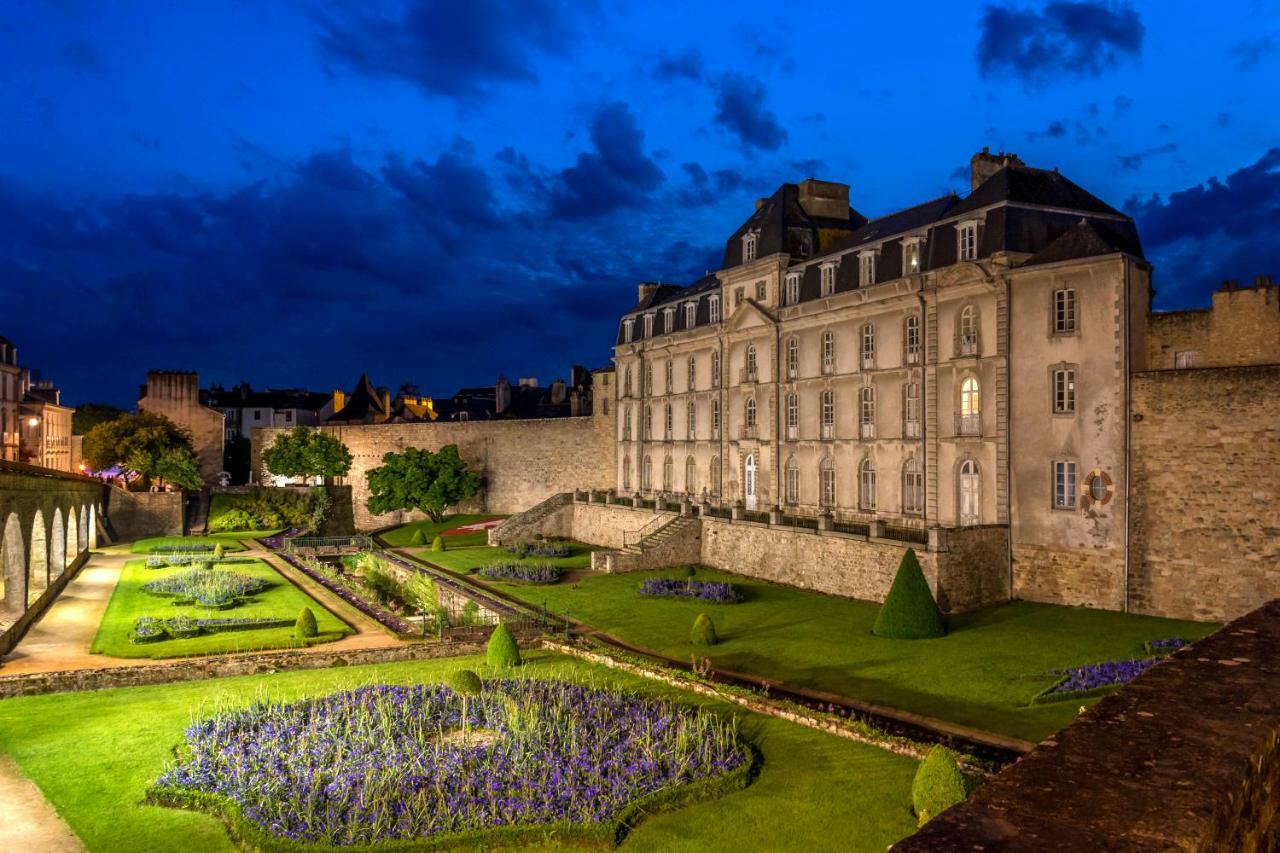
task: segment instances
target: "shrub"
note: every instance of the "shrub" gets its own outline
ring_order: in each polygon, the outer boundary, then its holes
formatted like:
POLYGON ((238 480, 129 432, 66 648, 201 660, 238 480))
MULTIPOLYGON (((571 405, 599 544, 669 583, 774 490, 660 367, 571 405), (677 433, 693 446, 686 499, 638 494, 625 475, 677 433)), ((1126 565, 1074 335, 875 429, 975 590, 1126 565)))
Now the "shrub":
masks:
POLYGON ((444 552, 446 549, 442 536, 438 534, 434 538, 431 545, 431 552, 444 552))
POLYGON ((303 607, 298 616, 295 625, 295 636, 300 639, 313 638, 317 636, 318 632, 318 628, 315 616, 312 610, 308 607, 303 607))
POLYGON ((896 577, 886 598, 880 609, 873 627, 873 633, 878 636, 897 639, 919 639, 940 637, 946 635, 946 623, 936 603, 913 549, 907 549, 900 563, 896 577))
POLYGON ((421 546, 425 545, 425 537, 422 529, 417 527, 414 531, 410 539, 410 545, 415 546, 421 546))
POLYGON ((700 646, 711 646, 717 644, 718 639, 712 619, 707 614, 701 613, 694 620, 690 636, 691 643, 700 646))
POLYGON ((481 624, 479 603, 474 600, 468 600, 463 606, 460 613, 461 623, 464 626, 473 626, 481 624))
POLYGON ((493 667, 503 669, 521 665, 521 658, 519 648, 515 639, 506 625, 500 623, 495 628, 490 637, 487 648, 487 663, 493 667))
POLYGON ((474 671, 463 669, 450 674, 447 683, 452 690, 462 696, 472 696, 480 693, 483 687, 481 679, 474 671))
POLYGON ((225 549, 223 543, 219 543, 214 547, 213 556, 215 561, 221 561, 225 556, 225 549))
POLYGON ((919 822, 922 825, 950 807, 964 801, 966 797, 966 786, 964 778, 951 751, 941 746, 934 746, 919 765, 912 786, 913 805, 919 822))
POLYGON ((211 515, 207 524, 209 530, 217 532, 249 530, 254 529, 257 524, 256 520, 248 511, 235 507, 229 507, 211 515))

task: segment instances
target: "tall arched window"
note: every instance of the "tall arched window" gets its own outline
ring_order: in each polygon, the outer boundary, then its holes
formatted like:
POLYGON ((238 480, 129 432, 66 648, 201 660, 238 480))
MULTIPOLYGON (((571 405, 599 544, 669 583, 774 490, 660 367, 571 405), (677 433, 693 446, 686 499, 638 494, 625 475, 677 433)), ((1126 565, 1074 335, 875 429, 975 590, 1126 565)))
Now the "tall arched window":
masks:
POLYGON ((672 405, 668 403, 664 407, 664 439, 669 440, 673 439, 673 414, 672 405))
POLYGON ((788 460, 784 469, 784 501, 789 504, 798 504, 800 492, 800 470, 795 460, 793 456, 788 460))
POLYGON ((643 393, 646 395, 652 395, 652 364, 646 362, 643 368, 643 393))
POLYGON ((665 391, 669 394, 673 392, 673 359, 668 359, 665 363, 664 369, 665 371, 665 391))
POLYGON ((641 474, 641 490, 646 492, 652 490, 652 466, 650 457, 646 456, 642 459, 641 474))
POLYGON ((794 392, 788 394, 786 398, 786 417, 787 439, 794 440, 798 438, 798 395, 794 392))
POLYGON ((664 458, 662 477, 662 488, 664 492, 670 492, 674 490, 673 465, 672 457, 668 456, 664 458))
POLYGON ((916 364, 920 363, 921 341, 921 328, 919 315, 913 314, 907 317, 904 324, 904 364, 916 364))
POLYGON ((757 352, 756 348, 753 344, 746 347, 746 375, 745 379, 748 381, 754 381, 757 373, 757 352))
POLYGON ((687 404, 687 414, 686 418, 687 428, 687 437, 690 441, 696 439, 697 430, 696 417, 696 406, 694 401, 690 400, 687 404))
POLYGON ((965 459, 957 469, 958 510, 959 524, 964 525, 975 525, 979 523, 980 514, 981 485, 979 467, 974 459, 965 459))
POLYGON ((748 398, 746 401, 744 414, 745 420, 745 424, 749 429, 755 427, 757 422, 757 408, 754 398, 748 398))
POLYGON ((959 413, 959 419, 956 432, 960 435, 980 435, 981 405, 980 383, 975 376, 967 376, 962 380, 960 388, 959 413))
POLYGON ((915 457, 911 457, 904 463, 902 477, 902 510, 904 514, 921 514, 923 510, 923 475, 919 464, 915 457))
POLYGON ((823 391, 820 398, 821 402, 821 436, 824 440, 833 438, 834 430, 834 392, 829 389, 823 391))
POLYGON ((710 463, 708 488, 711 494, 718 496, 720 493, 721 475, 721 462, 720 457, 714 456, 710 463))
POLYGON ((978 319, 976 306, 966 305, 962 309, 959 315, 957 329, 957 353, 961 355, 975 355, 978 351, 978 319))
POLYGON ((623 440, 629 440, 632 438, 632 429, 633 423, 632 410, 628 407, 625 412, 623 426, 623 440))
POLYGON ((876 434, 875 429, 875 392, 873 386, 866 386, 861 390, 860 409, 860 438, 865 439, 874 439, 876 434))
POLYGON ((876 360, 876 335, 874 323, 865 323, 861 330, 861 366, 863 370, 874 369, 876 360))
POLYGON ((877 498, 876 473, 874 461, 868 456, 862 462, 859 469, 859 505, 864 510, 875 510, 877 498))
POLYGON ((692 391, 696 390, 696 361, 694 356, 689 356, 687 364, 687 390, 692 391))
POLYGON ((644 439, 652 439, 653 427, 652 410, 650 406, 646 405, 644 411, 644 439))
POLYGON ((822 508, 833 508, 836 503, 836 474, 834 462, 830 457, 825 457, 820 464, 819 473, 819 503, 822 508))
POLYGON ((832 331, 828 330, 823 332, 822 341, 822 367, 824 373, 829 373, 834 371, 835 363, 835 337, 832 331))
POLYGON ((622 469, 623 489, 627 491, 631 490, 632 480, 631 460, 629 456, 624 456, 622 469))
POLYGON ((721 384, 721 356, 718 350, 712 353, 711 367, 712 379, 712 387, 719 387, 721 384))
POLYGON ((623 396, 627 397, 631 396, 632 388, 632 368, 629 366, 625 368, 624 375, 624 391, 623 396))
POLYGON ((691 456, 686 459, 685 472, 685 492, 690 495, 694 495, 697 490, 697 468, 695 458, 691 456))
POLYGON ((798 337, 792 337, 788 342, 787 348, 786 365, 786 375, 790 378, 795 378, 798 374, 798 364, 799 342, 798 337))
POLYGON ((903 435, 907 438, 919 438, 921 433, 920 424, 921 399, 920 394, 920 383, 913 380, 903 384, 903 435))
POLYGON ((712 401, 712 424, 713 438, 718 437, 721 427, 721 406, 719 398, 712 401))

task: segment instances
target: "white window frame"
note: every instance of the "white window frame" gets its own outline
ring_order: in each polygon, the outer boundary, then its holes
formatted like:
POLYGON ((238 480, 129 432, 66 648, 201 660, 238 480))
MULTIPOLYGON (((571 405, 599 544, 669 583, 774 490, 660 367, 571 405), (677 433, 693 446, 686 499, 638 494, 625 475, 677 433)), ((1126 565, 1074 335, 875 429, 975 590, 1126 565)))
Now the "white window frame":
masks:
POLYGON ((665 393, 672 394, 674 386, 673 369, 673 358, 668 358, 664 364, 665 393))
POLYGON ((653 336, 654 314, 650 313, 644 314, 644 334, 645 338, 649 338, 653 336))
POLYGON ((862 326, 860 335, 861 343, 860 356, 861 368, 865 370, 874 369, 876 365, 876 332, 874 323, 868 322, 862 326))
POLYGON ((749 232, 742 237, 742 248, 743 264, 753 263, 756 260, 758 247, 758 235, 754 232, 749 232))
POLYGON ((1078 328, 1078 317, 1076 295, 1075 288, 1057 288, 1053 293, 1053 333, 1060 335, 1074 334, 1078 328))
POLYGON ((800 469, 793 459, 789 459, 784 469, 784 503, 792 505, 798 504, 800 496, 800 469))
POLYGON ((859 465, 858 471, 859 489, 859 508, 865 511, 874 511, 877 507, 877 492, 876 469, 874 460, 867 456, 859 465))
POLYGON ((669 441, 673 439, 673 406, 668 402, 664 407, 664 440, 669 441))
POLYGON ((821 462, 819 468, 819 503, 822 508, 827 509, 835 508, 836 502, 836 474, 834 461, 829 457, 825 457, 821 462))
POLYGON ((629 343, 633 342, 634 336, 634 318, 628 318, 624 320, 624 342, 629 343))
POLYGON ((860 438, 867 440, 874 439, 876 435, 875 427, 876 421, 876 400, 874 386, 867 385, 862 388, 860 394, 860 428, 859 432, 860 438))
POLYGON ((749 430, 757 426, 757 417, 758 411, 756 402, 754 397, 748 397, 744 405, 744 424, 749 430))
POLYGON ((786 398, 786 434, 788 440, 796 440, 798 437, 798 427, 799 417, 798 394, 794 392, 790 392, 786 398))
POLYGON ((712 388, 720 387, 722 379, 722 365, 720 352, 717 350, 712 352, 712 388))
POLYGON ((786 374, 787 378, 796 378, 798 374, 799 339, 798 336, 794 336, 789 339, 787 347, 786 366, 786 374))
POLYGON ((672 307, 668 307, 663 310, 663 321, 664 333, 669 334, 674 330, 675 309, 672 307))
POLYGON ((919 314, 914 313, 909 315, 904 322, 904 362, 911 365, 920 363, 921 345, 921 319, 919 314))
POLYGON ((978 242, 979 220, 965 220, 957 224, 957 261, 975 261, 978 256, 978 242))
POLYGON ((920 411, 921 405, 920 383, 914 380, 910 380, 904 384, 903 429, 905 438, 920 438, 920 411))
POLYGON ((835 346, 835 336, 832 330, 828 329, 823 331, 822 340, 822 373, 830 373, 834 372, 836 359, 835 346))
POLYGON ((688 357, 687 370, 687 390, 691 392, 696 390, 696 361, 695 356, 691 355, 688 357))
POLYGON ((709 312, 709 322, 714 323, 718 323, 721 321, 720 298, 717 294, 708 298, 709 312))
POLYGON ((696 430, 697 422, 695 401, 690 400, 687 405, 686 420, 687 440, 696 440, 696 430))
POLYGON ((712 426, 713 438, 718 438, 721 428, 721 408, 719 399, 714 399, 712 403, 712 426))
POLYGON ((960 356, 974 356, 978 354, 980 333, 980 317, 977 307, 971 303, 962 306, 957 316, 956 335, 956 354, 960 356), (966 318, 971 318, 971 323, 966 322, 966 318), (969 326, 967 332, 965 326, 969 326))
POLYGON ((834 392, 830 389, 822 390, 820 397, 821 427, 821 439, 832 439, 834 435, 835 411, 834 392))
POLYGON ((1200 357, 1199 351, 1191 350, 1186 350, 1182 351, 1175 351, 1174 356, 1174 369, 1192 369, 1198 366, 1200 357))
POLYGON ((909 237, 903 239, 903 275, 915 274, 922 270, 922 237, 909 237))
POLYGON ((834 262, 828 262, 820 265, 820 286, 821 296, 826 297, 833 295, 835 292, 836 276, 836 268, 837 264, 834 262))
POLYGON ((796 305, 800 300, 800 291, 801 277, 799 273, 788 273, 785 280, 783 306, 789 306, 796 305))
POLYGON ((1074 460, 1054 460, 1052 466, 1053 510, 1074 511, 1078 505, 1078 466, 1074 460))
POLYGON ((924 501, 923 488, 923 473, 921 467, 915 457, 910 457, 904 462, 903 473, 902 512, 907 515, 917 515, 922 514, 924 501))
POLYGON ((1052 374, 1053 394, 1052 406, 1054 414, 1075 414, 1077 390, 1076 385, 1076 370, 1074 366, 1064 366, 1053 368, 1052 374))
POLYGON ((685 303, 685 329, 692 329, 696 324, 696 316, 697 302, 692 301, 685 303))
POLYGON ((860 252, 858 256, 859 264, 859 287, 866 287, 874 285, 876 281, 876 252, 872 250, 860 252))

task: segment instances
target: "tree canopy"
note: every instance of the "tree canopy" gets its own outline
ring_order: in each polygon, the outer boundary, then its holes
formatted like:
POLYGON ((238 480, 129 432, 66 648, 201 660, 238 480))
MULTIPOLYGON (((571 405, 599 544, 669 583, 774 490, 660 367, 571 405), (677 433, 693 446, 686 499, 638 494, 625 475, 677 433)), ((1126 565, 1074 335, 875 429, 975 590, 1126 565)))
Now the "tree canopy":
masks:
POLYGON ((329 478, 343 476, 349 472, 353 456, 343 443, 331 434, 299 425, 291 431, 278 435, 272 445, 263 452, 263 462, 268 472, 276 476, 289 477, 322 477, 329 478))
POLYGON ((124 414, 93 427, 84 437, 82 453, 85 462, 92 470, 99 471, 118 465, 132 470, 141 475, 144 488, 154 478, 163 478, 166 482, 186 488, 199 488, 202 484, 198 461, 194 453, 190 433, 162 415, 145 411, 135 414, 124 414))
POLYGON ((84 435, 100 424, 114 420, 125 414, 124 410, 111 404, 103 403, 86 403, 77 406, 72 416, 72 434, 77 435, 84 435))
POLYGON ((475 495, 483 484, 480 476, 468 468, 460 456, 456 445, 448 445, 435 452, 410 447, 401 453, 389 452, 382 457, 382 466, 366 472, 371 495, 367 501, 367 510, 376 515, 399 510, 421 510, 434 522, 440 522, 449 508, 475 495))

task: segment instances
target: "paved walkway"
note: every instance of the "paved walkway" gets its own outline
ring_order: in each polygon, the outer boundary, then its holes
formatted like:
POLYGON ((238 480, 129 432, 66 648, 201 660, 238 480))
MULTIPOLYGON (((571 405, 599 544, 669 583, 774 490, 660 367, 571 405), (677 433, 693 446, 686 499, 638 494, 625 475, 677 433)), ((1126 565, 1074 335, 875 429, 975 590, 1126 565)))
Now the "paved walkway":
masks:
POLYGON ((85 850, 84 846, 44 797, 38 788, 22 774, 17 764, 6 754, 0 752, 0 850, 11 853, 71 853, 85 850))

